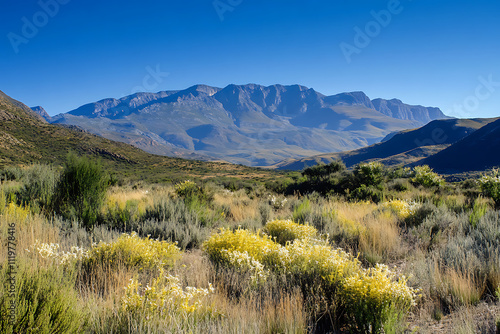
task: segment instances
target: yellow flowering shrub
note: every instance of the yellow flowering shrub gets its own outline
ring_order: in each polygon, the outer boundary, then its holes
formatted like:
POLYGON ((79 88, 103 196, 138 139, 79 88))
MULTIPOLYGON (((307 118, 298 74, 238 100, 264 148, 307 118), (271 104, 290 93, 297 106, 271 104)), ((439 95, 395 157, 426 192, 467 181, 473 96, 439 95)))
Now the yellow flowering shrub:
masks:
POLYGON ((306 224, 306 225, 296 223, 291 220, 277 220, 279 219, 267 222, 264 228, 263 232, 276 239, 275 240, 279 243, 283 245, 296 239, 313 238, 317 237, 318 232, 317 229, 312 226, 306 224))
POLYGON ((38 240, 36 240, 35 244, 31 245, 30 248, 25 251, 35 254, 39 256, 43 259, 50 260, 54 260, 58 264, 64 265, 81 259, 87 256, 87 251, 80 247, 76 246, 71 247, 70 251, 67 252, 63 251, 59 251, 60 245, 56 243, 42 243, 38 240))
POLYGON ((188 287, 184 288, 181 286, 179 278, 171 275, 164 275, 162 270, 160 276, 154 279, 152 283, 143 288, 139 282, 135 280, 131 280, 129 284, 125 288, 125 294, 121 300, 121 311, 139 313, 148 317, 157 315, 164 317, 171 313, 196 314, 205 314, 213 312, 212 307, 206 305, 205 299, 210 295, 214 293, 214 289, 210 283, 207 289, 202 288, 188 287))
POLYGON ((292 242, 287 242, 284 247, 266 236, 239 229, 233 232, 223 229, 205 242, 204 248, 211 260, 219 264, 230 266, 245 272, 251 272, 254 278, 265 280, 268 274, 272 271, 286 276, 303 287, 305 293, 322 293, 333 307, 342 307, 346 309, 346 317, 352 326, 350 329, 376 333, 391 315, 391 310, 396 310, 397 316, 406 311, 414 304, 417 297, 414 289, 408 286, 405 278, 396 279, 396 275, 389 270, 387 266, 379 265, 370 269, 364 269, 359 261, 351 255, 340 249, 334 249, 328 243, 308 238, 296 239, 292 242), (262 273, 258 278, 256 273, 262 273))
POLYGON ((445 181, 442 176, 436 173, 427 165, 420 166, 414 166, 414 177, 411 179, 414 184, 421 185, 427 188, 436 187, 440 187, 444 185, 445 181))
POLYGON ((174 188, 176 192, 179 196, 186 196, 184 197, 190 196, 197 193, 199 191, 199 187, 196 184, 196 183, 190 180, 187 180, 175 185, 174 188))
POLYGON ((86 258, 87 264, 102 263, 115 263, 120 262, 129 268, 136 267, 140 269, 149 268, 160 268, 164 266, 170 266, 174 264, 176 260, 180 258, 181 252, 175 243, 163 241, 153 240, 149 238, 141 238, 134 232, 131 234, 124 234, 114 242, 107 243, 103 242, 93 246, 88 252, 86 258))
POLYGON ((208 255, 213 262, 220 264, 230 264, 229 254, 235 251, 242 252, 240 253, 246 252, 249 256, 258 261, 262 261, 265 252, 270 249, 276 249, 280 247, 279 244, 275 243, 268 235, 262 235, 245 230, 239 228, 233 232, 232 230, 222 228, 219 233, 213 234, 203 245, 203 249, 208 255))
POLYGON ((341 293, 347 311, 346 313, 349 319, 348 323, 354 331, 366 333, 379 333, 384 324, 395 310, 399 312, 406 312, 414 305, 417 298, 417 290, 407 286, 407 280, 403 275, 398 281, 395 274, 385 265, 377 264, 375 268, 365 269, 346 278, 341 293))
POLYGON ((269 274, 269 271, 265 269, 263 264, 249 255, 247 251, 242 252, 235 250, 232 251, 222 250, 229 266, 237 269, 241 272, 250 275, 250 279, 252 283, 256 284, 265 282, 269 274))
POLYGON ((342 250, 332 248, 326 242, 322 243, 312 242, 308 239, 298 239, 291 243, 274 250, 268 250, 265 255, 264 263, 275 270, 292 276, 309 285, 321 285, 332 293, 334 293, 336 288, 340 286, 344 278, 361 269, 360 264, 358 260, 342 250))
POLYGON ((19 206, 12 202, 10 202, 5 208, 3 211, 3 214, 16 221, 16 222, 23 223, 27 221, 31 216, 30 210, 29 207, 25 207, 19 206))
POLYGON ((409 217, 415 213, 419 206, 419 204, 415 202, 410 202, 403 200, 391 200, 393 201, 386 202, 381 205, 383 209, 387 209, 391 211, 400 219, 405 219, 409 217))

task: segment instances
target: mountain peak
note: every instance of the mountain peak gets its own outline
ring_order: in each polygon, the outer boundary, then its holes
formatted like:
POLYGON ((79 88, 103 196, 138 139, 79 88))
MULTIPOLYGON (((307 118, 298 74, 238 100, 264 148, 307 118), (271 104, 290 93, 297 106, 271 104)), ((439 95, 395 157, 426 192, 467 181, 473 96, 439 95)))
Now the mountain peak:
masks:
POLYGON ((325 100, 329 103, 336 105, 363 105, 371 109, 375 109, 370 99, 364 92, 360 91, 356 91, 352 92, 346 92, 327 97, 325 100))
POLYGON ((42 117, 47 121, 50 122, 51 118, 51 116, 46 112, 44 108, 40 106, 35 106, 37 107, 31 107, 32 112, 33 111, 42 117))
POLYGON ((208 86, 209 85, 198 84, 188 88, 185 90, 186 92, 197 93, 203 93, 209 95, 207 96, 212 96, 222 89, 220 89, 220 88, 208 86))

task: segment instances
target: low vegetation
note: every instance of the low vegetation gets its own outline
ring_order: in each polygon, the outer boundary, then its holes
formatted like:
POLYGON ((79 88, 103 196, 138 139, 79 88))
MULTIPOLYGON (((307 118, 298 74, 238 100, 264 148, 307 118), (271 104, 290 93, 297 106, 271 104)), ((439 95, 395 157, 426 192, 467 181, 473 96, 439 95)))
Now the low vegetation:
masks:
POLYGON ((0 275, 3 282, 13 282, 0 285, 0 332, 5 333, 408 333, 435 333, 437 328, 450 333, 469 332, 496 333, 500 317, 500 214, 498 210, 498 171, 493 171, 477 180, 449 183, 427 167, 388 169, 377 163, 360 164, 350 171, 338 162, 309 168, 300 173, 291 173, 271 182, 252 182, 225 178, 195 179, 188 176, 178 182, 148 183, 116 178, 98 161, 71 155, 62 168, 44 165, 6 168, 0 171, 0 235, 2 239, 15 241, 15 251, 5 245, 0 250, 0 275), (17 270, 12 281, 8 261, 14 257, 17 270))

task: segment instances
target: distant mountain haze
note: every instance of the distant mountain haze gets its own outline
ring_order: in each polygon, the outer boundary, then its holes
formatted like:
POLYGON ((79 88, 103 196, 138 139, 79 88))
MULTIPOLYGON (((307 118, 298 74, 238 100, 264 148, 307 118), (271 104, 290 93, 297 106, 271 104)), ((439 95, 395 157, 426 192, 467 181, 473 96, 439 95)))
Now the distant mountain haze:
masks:
POLYGON ((50 118, 51 123, 75 125, 106 138, 131 144, 151 153, 172 156, 222 160, 253 166, 266 166, 275 164, 285 159, 306 157, 328 152, 338 152, 352 150, 376 143, 389 134, 401 130, 419 127, 433 120, 448 118, 439 109, 408 105, 398 100, 369 99, 362 91, 326 96, 312 89, 298 85, 287 86, 275 85, 266 87, 255 84, 242 85, 230 85, 224 88, 197 85, 184 90, 153 93, 138 93, 118 99, 107 99, 87 104, 69 112, 50 118))

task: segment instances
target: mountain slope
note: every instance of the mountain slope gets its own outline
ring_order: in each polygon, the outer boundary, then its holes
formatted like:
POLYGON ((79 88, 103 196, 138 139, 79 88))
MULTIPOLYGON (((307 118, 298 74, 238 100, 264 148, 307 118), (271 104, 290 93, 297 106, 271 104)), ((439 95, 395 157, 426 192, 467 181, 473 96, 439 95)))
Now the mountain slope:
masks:
POLYGON ((152 155, 128 144, 112 141, 87 132, 74 126, 48 124, 37 114, 20 102, 15 100, 0 92, 0 168, 12 165, 24 165, 32 163, 48 163, 61 164, 69 151, 100 157, 105 165, 121 176, 136 180, 146 179, 157 182, 187 178, 222 176, 226 176, 267 180, 267 179, 279 177, 276 173, 253 168, 222 163, 195 161, 152 155))
POLYGON ((24 104, 7 96, 4 92, 0 91, 0 121, 6 121, 16 119, 25 119, 23 118, 31 119, 44 120, 43 118, 24 104))
POLYGON ((448 174, 472 171, 483 171, 491 168, 500 166, 500 119, 485 126, 442 151, 422 161, 421 164, 427 164, 439 172, 448 174))
MULTIPOLYGON (((384 107, 379 110, 363 92, 344 93, 332 96, 325 96, 313 90, 299 85, 287 86, 275 85, 267 87, 251 84, 241 86, 235 85, 219 88, 202 85, 193 86, 185 90, 154 93, 139 93, 119 99, 108 99, 85 105, 75 110, 52 118, 52 123, 77 125, 87 130, 113 140, 125 142, 152 153, 173 156, 188 156, 194 153, 236 163, 251 165, 269 165, 290 157, 305 157, 326 152, 337 152, 355 149, 375 143, 391 132, 420 126, 436 118, 447 118, 438 109, 406 105, 399 101, 401 112, 388 115, 384 107)), ((393 105, 380 99, 377 105, 393 105)))
POLYGON ((286 160, 277 164, 272 168, 299 170, 320 162, 328 163, 339 158, 349 167, 364 161, 377 160, 387 165, 407 164, 433 155, 464 138, 486 125, 497 120, 497 118, 494 119, 455 119, 439 120, 433 121, 423 127, 411 130, 406 130, 391 136, 388 140, 382 142, 371 146, 348 152, 325 154, 302 159, 296 159, 286 160))

